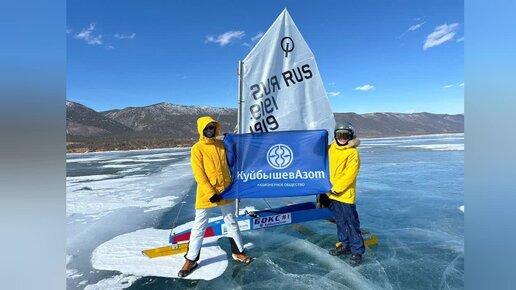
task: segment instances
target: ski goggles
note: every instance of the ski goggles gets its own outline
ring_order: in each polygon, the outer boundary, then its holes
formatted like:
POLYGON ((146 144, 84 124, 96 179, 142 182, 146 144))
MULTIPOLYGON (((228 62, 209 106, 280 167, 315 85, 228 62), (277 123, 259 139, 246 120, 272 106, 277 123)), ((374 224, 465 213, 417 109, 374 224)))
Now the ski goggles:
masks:
POLYGON ((204 128, 206 129, 204 130, 214 130, 215 129, 215 125, 211 124, 210 124, 204 128))
POLYGON ((338 129, 340 130, 335 130, 335 134, 334 134, 336 139, 343 139, 345 140, 350 139, 351 135, 351 132, 349 130, 343 129, 338 129))

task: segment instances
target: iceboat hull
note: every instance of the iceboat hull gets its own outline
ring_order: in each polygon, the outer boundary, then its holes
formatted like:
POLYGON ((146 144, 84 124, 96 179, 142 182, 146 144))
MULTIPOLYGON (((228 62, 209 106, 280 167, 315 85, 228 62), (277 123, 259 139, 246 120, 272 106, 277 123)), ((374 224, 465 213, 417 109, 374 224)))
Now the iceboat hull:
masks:
MULTIPOLYGON (((311 221, 323 219, 329 219, 334 217, 333 213, 327 208, 316 208, 316 204, 313 202, 307 202, 266 210, 260 210, 237 218, 240 229, 240 231, 246 231, 284 225, 301 223, 311 221)), ((217 220, 219 221, 210 222, 207 226, 205 237, 209 237, 221 235, 225 235, 227 230, 223 220, 217 220)), ((190 235, 190 229, 184 231, 170 234, 169 242, 173 244, 188 242, 190 235)))

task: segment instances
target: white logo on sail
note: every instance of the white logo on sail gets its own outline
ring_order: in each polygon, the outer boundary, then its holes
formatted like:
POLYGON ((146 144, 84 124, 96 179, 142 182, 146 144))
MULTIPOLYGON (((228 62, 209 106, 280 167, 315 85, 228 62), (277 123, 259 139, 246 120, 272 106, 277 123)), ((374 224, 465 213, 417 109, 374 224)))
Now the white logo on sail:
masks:
POLYGON ((288 167, 292 163, 293 159, 293 152, 289 146, 282 144, 276 144, 271 146, 267 153, 267 160, 269 165, 275 169, 284 169, 288 167))

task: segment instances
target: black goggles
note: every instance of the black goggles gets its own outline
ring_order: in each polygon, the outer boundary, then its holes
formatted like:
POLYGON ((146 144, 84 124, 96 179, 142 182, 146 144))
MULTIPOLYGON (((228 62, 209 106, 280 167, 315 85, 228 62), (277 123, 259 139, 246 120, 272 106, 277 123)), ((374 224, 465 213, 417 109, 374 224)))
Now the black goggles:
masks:
POLYGON ((340 130, 335 130, 335 138, 338 139, 346 139, 344 140, 350 139, 351 135, 351 132, 347 130, 343 129, 338 129, 340 130))
POLYGON ((205 130, 214 130, 215 129, 215 125, 211 124, 207 126, 206 125, 205 130))

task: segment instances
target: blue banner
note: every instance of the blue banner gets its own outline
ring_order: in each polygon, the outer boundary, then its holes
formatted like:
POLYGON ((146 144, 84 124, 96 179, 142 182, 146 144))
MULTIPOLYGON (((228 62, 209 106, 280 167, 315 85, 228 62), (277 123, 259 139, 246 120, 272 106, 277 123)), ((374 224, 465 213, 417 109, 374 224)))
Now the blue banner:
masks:
POLYGON ((327 139, 328 134, 326 130, 303 130, 301 131, 287 131, 246 134, 226 134, 224 140, 228 162, 233 182, 221 195, 222 199, 280 197, 322 194, 330 191, 331 185, 329 181, 328 166, 327 139))

